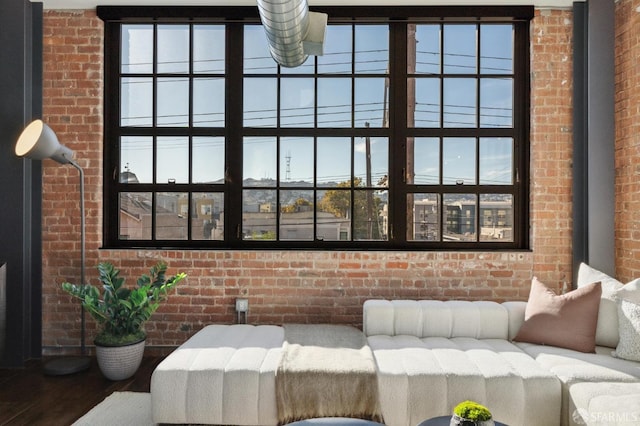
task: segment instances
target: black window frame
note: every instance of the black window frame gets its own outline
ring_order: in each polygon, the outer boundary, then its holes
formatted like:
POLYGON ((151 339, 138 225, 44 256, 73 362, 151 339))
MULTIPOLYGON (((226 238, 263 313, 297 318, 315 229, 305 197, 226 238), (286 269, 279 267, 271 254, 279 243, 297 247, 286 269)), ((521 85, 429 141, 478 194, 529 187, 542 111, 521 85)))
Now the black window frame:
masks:
MULTIPOLYGON (((514 24, 514 47, 513 128, 508 130, 450 129, 444 134, 441 129, 408 129, 407 122, 407 108, 392 108, 389 128, 345 129, 344 135, 352 136, 389 136, 389 198, 389 235, 387 240, 313 241, 255 241, 242 238, 242 169, 233 165, 242 164, 242 143, 226 143, 225 212, 225 240, 124 240, 119 238, 119 193, 129 190, 119 179, 120 102, 119 90, 120 64, 120 28, 122 24, 148 24, 177 23, 187 24, 214 23, 226 25, 227 53, 231 42, 242 36, 242 25, 260 23, 256 7, 201 7, 99 6, 96 13, 105 23, 104 138, 104 197, 103 248, 250 249, 340 249, 477 251, 498 250, 528 250, 530 228, 529 199, 530 123, 530 46, 529 23, 535 13, 532 6, 495 7, 489 6, 465 7, 410 6, 390 7, 312 7, 312 10, 329 14, 329 23, 382 23, 390 25, 390 52, 394 51, 389 70, 392 89, 389 94, 389 105, 400 105, 407 100, 407 36, 406 27, 408 23, 478 23, 489 22, 514 24), (433 192, 434 186, 409 185, 405 182, 406 142, 408 137, 433 136, 467 136, 472 134, 476 137, 506 135, 514 137, 514 162, 515 174, 513 188, 514 235, 512 241, 481 241, 479 237, 475 242, 414 241, 406 239, 407 226, 406 197, 410 192, 433 192)), ((242 110, 243 61, 226 61, 226 93, 234 92, 235 96, 225 97, 226 125, 221 135, 228 140, 242 141, 243 133, 242 110)), ((136 184, 136 192, 211 192, 211 186, 199 184, 136 184)), ((440 188, 440 194, 469 193, 468 185, 440 188)), ((251 134, 271 134, 272 130, 255 129, 251 134)), ((476 217, 476 230, 482 219, 478 203, 476 217)), ((280 137, 292 134, 290 129, 279 128, 280 137)), ((155 135, 163 135, 163 129, 154 127, 155 135)), ((505 188, 493 188, 488 192, 501 192, 505 188)), ((487 192, 475 190, 479 194, 487 192)))

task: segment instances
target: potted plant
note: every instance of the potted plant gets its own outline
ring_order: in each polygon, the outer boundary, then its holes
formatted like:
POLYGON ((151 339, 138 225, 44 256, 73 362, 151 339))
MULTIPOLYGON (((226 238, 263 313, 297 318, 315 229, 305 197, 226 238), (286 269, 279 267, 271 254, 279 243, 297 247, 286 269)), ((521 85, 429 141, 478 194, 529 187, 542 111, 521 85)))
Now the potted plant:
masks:
POLYGON ((102 284, 102 292, 93 285, 77 285, 66 282, 62 284, 62 289, 82 301, 82 305, 99 324, 101 328, 94 340, 98 364, 103 374, 111 380, 121 380, 131 377, 137 370, 142 359, 146 337, 144 324, 158 308, 161 302, 166 300, 169 291, 185 278, 186 274, 180 273, 170 278, 165 278, 167 263, 160 262, 151 268, 150 273, 138 277, 136 288, 128 288, 124 286, 125 279, 119 276, 119 271, 109 261, 98 264, 99 278, 102 284))
POLYGON ((453 409, 453 415, 451 419, 450 426, 493 426, 494 424, 491 413, 488 408, 476 402, 467 400, 460 403, 453 409))

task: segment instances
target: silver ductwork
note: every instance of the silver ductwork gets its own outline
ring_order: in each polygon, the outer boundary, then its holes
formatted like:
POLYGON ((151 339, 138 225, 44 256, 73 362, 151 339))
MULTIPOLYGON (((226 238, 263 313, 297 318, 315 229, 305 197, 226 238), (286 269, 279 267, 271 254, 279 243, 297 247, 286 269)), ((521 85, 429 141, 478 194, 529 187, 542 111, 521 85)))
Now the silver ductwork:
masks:
POLYGON ((262 24, 265 30, 271 55, 278 64, 285 67, 296 67, 303 64, 310 54, 321 55, 328 15, 309 11, 307 0, 256 0, 262 24))

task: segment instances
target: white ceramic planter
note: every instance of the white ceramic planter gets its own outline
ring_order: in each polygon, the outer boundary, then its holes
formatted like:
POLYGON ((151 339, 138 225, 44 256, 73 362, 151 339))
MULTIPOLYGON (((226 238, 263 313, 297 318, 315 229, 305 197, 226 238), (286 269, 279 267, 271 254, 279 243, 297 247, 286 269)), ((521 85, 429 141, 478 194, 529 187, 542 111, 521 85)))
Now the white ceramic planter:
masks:
POLYGON ((138 342, 124 346, 104 346, 96 345, 96 354, 99 367, 104 376, 109 379, 115 381, 127 379, 134 375, 141 363, 144 352, 145 344, 145 339, 138 342))
POLYGON ((494 426, 494 420, 478 421, 474 421, 462 418, 455 414, 451 418, 450 426, 494 426))

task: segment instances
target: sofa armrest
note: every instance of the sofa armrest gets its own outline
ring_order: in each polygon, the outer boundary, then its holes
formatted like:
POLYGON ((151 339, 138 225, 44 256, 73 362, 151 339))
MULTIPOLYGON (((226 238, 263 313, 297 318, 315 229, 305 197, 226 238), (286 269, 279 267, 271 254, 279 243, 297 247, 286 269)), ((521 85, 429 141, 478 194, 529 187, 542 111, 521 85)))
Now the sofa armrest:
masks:
POLYGON ((527 303, 523 301, 508 301, 501 304, 507 309, 509 321, 508 322, 508 334, 509 340, 513 340, 522 325, 524 321, 526 307, 527 303))

